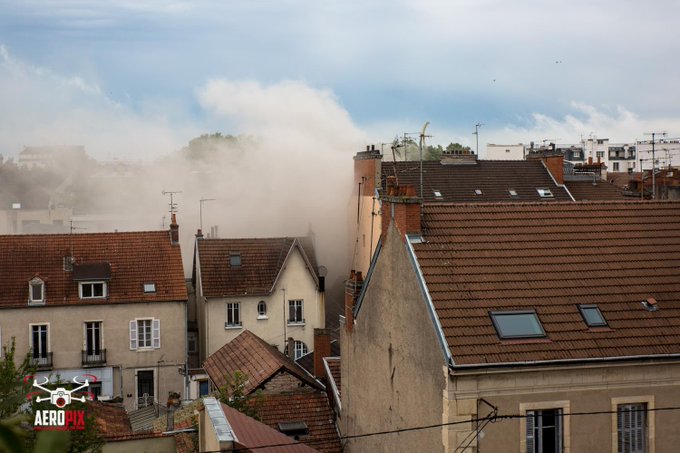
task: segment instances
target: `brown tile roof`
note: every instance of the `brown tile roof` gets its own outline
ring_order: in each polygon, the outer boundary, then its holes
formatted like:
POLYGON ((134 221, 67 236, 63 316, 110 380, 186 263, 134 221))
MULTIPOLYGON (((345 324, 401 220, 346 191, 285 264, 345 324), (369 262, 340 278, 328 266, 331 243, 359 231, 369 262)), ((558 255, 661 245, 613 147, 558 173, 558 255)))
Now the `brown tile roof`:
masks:
POLYGON ((338 391, 338 395, 340 396, 342 391, 341 382, 341 357, 327 357, 323 359, 327 364, 333 380, 338 391))
POLYGON ((129 418, 122 404, 93 401, 87 401, 87 408, 88 412, 92 413, 97 421, 101 434, 104 439, 109 440, 128 437, 134 434, 132 430, 129 418))
MULTIPOLYGON (((508 202, 547 201, 538 195, 537 188, 549 188, 555 197, 551 200, 572 201, 565 190, 555 185, 547 170, 540 161, 489 161, 479 160, 476 165, 443 165, 438 161, 423 161, 423 193, 425 202, 508 202), (442 194, 443 199, 436 199, 434 193, 435 189, 442 194), (519 197, 511 197, 508 189, 514 189, 519 197), (482 190, 482 195, 476 195, 475 189, 482 190)), ((406 161, 408 162, 397 162, 397 172, 399 185, 415 185, 418 196, 420 193, 419 162, 406 161)), ((382 188, 386 188, 386 178, 395 174, 393 162, 382 162, 382 188)))
POLYGON ((623 190, 612 183, 604 181, 597 181, 595 186, 592 181, 565 181, 565 184, 575 200, 580 201, 614 200, 631 200, 631 198, 623 196, 623 190))
POLYGON ((311 241, 287 237, 285 238, 221 239, 201 239, 197 241, 200 264, 203 294, 208 297, 217 297, 243 295, 265 295, 271 292, 288 255, 293 246, 298 246, 309 263, 310 271, 316 280, 317 276, 316 264, 311 241), (240 253, 241 265, 236 267, 230 265, 230 254, 240 253))
POLYGON ((258 421, 223 403, 221 405, 225 415, 234 433, 240 447, 263 453, 312 453, 320 451, 316 449, 294 440, 276 429, 258 421))
POLYGON ((168 231, 38 235, 0 235, 0 308, 28 306, 29 281, 36 275, 45 281, 46 305, 102 304, 140 302, 159 302, 187 300, 187 294, 179 245, 171 245, 168 231), (76 264, 109 263, 111 276, 108 282, 108 298, 80 300, 78 284, 73 278, 73 272, 64 271, 64 256, 69 255, 72 248, 76 264), (156 283, 156 293, 144 293, 143 285, 150 282, 156 283))
POLYGON ((285 372, 295 377, 305 384, 319 389, 320 385, 290 359, 275 348, 248 330, 244 330, 241 334, 208 357, 204 363, 203 367, 215 385, 220 388, 226 384, 226 375, 232 375, 236 371, 240 371, 248 375, 248 382, 244 390, 246 395, 259 388, 280 372, 285 372))
POLYGON ((680 354, 680 202, 592 202, 576 203, 478 205, 424 205, 424 235, 427 242, 413 245, 444 334, 456 365, 512 362, 622 357, 628 356, 680 354), (535 310, 547 334, 547 341, 499 341, 489 314, 492 310, 535 310), (588 329, 578 309, 577 304, 597 304, 610 329, 588 329), (659 310, 651 313, 643 308, 641 301, 651 297, 658 301, 659 310))
POLYGON ((342 448, 336 427, 334 423, 334 416, 327 397, 325 393, 321 391, 300 390, 300 391, 275 394, 265 394, 258 406, 258 411, 263 423, 278 430, 278 423, 301 421, 309 427, 309 435, 300 437, 300 441, 324 453, 340 453, 342 448))

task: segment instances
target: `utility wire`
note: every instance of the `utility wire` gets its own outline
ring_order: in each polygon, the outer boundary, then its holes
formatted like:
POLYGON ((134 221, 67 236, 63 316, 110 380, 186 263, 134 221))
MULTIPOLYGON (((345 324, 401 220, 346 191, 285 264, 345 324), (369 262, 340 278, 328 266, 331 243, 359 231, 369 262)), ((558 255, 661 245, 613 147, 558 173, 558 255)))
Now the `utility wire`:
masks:
MULTIPOLYGON (((381 431, 354 435, 340 436, 339 440, 347 440, 377 436, 391 434, 396 434, 423 430, 476 422, 489 422, 494 423, 500 421, 506 421, 531 417, 535 416, 531 414, 509 414, 505 415, 497 415, 489 417, 473 418, 467 420, 419 426, 415 427, 381 431)), ((289 447, 302 444, 309 445, 328 442, 328 439, 312 440, 299 443, 286 443, 270 444, 252 447, 232 448, 217 450, 204 450, 199 453, 210 453, 243 452, 267 448, 289 447)), ((617 414, 618 410, 606 410, 602 411, 586 411, 563 413, 558 417, 573 416, 607 415, 617 414)), ((668 407, 646 408, 629 411, 632 412, 667 412, 680 410, 680 406, 670 406, 668 407)))

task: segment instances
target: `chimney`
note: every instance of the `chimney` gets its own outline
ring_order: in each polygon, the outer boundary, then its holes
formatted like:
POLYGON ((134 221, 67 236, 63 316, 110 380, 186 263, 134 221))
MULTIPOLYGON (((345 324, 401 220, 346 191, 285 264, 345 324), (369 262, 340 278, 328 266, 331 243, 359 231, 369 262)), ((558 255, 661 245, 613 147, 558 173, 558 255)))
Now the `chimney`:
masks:
POLYGON ((558 184, 564 184, 564 156, 560 154, 556 155, 552 155, 544 156, 542 159, 551 174, 558 184))
POLYGON ((347 332, 350 333, 353 331, 354 319, 353 311, 357 300, 363 285, 363 279, 361 273, 351 270, 350 277, 345 283, 345 300, 344 304, 345 320, 345 327, 347 332))
POLYGON ((290 359, 294 360, 295 358, 295 342, 293 337, 289 337, 287 340, 287 355, 290 359))
POLYGON ((178 245, 179 243, 179 227, 176 221, 176 214, 172 213, 170 228, 170 234, 171 244, 174 245, 178 245))
POLYGON ((373 196, 376 187, 380 187, 381 173, 381 166, 382 156, 378 150, 376 150, 374 145, 367 146, 365 151, 358 152, 354 157, 354 183, 356 188, 360 182, 362 184, 361 191, 361 195, 368 196, 373 196))
POLYGON ((401 186, 393 186, 386 196, 382 196, 382 230, 381 237, 384 242, 390 221, 394 221, 395 225, 405 242, 406 234, 416 234, 421 233, 421 208, 422 200, 416 196, 416 190, 414 185, 405 185, 401 186))
POLYGON ((199 229, 201 228, 197 229, 197 232, 195 236, 198 239, 203 239, 203 237, 204 237, 201 229, 199 229))
POLYGON ((317 379, 323 379, 325 376, 325 371, 323 358, 332 356, 331 355, 330 339, 331 341, 330 329, 314 328, 314 374, 317 379))

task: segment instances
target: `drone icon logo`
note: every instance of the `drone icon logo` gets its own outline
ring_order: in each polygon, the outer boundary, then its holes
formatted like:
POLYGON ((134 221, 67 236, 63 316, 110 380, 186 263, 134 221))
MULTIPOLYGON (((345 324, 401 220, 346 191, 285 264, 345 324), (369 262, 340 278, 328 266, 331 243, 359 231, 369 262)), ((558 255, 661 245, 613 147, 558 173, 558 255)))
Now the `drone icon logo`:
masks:
POLYGON ((33 386, 50 394, 49 396, 43 397, 40 396, 36 397, 36 402, 48 401, 58 408, 61 409, 75 401, 86 402, 86 396, 75 396, 72 394, 78 392, 84 388, 89 386, 89 380, 87 379, 83 382, 78 381, 76 376, 73 378, 73 382, 79 386, 68 391, 65 387, 58 387, 54 390, 44 387, 44 386, 50 382, 46 376, 43 383, 38 383, 34 378, 33 386))

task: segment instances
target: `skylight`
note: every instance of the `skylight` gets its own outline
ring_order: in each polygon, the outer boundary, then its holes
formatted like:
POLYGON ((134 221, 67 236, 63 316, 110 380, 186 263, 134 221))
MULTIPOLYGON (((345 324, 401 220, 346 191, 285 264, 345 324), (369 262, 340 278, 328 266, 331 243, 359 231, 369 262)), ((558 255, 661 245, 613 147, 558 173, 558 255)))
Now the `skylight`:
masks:
POLYGON ((541 198, 553 198, 554 196, 550 189, 548 188, 537 188, 536 190, 541 198))
POLYGON ((435 199, 439 199, 437 200, 443 199, 442 193, 438 190, 434 190, 433 192, 435 199))
POLYGON ((490 315, 499 338, 504 339, 535 338, 547 336, 546 335, 538 318, 534 311, 508 311, 504 312, 491 312, 490 315))
POLYGON ((144 289, 144 293, 154 293, 156 292, 156 288, 155 283, 151 282, 149 283, 144 283, 143 287, 144 289))
POLYGON ((483 193, 481 189, 475 189, 475 194, 478 195, 482 195, 483 193))
POLYGON ((511 197, 518 197, 518 194, 516 190, 511 188, 512 189, 508 189, 508 191, 511 197))
POLYGON ((579 309, 583 317, 586 324, 590 327, 602 327, 607 326, 606 320, 604 318, 597 305, 579 305, 579 309))
POLYGON ((240 253, 234 253, 230 254, 230 265, 234 267, 237 267, 241 265, 241 257, 240 253))

